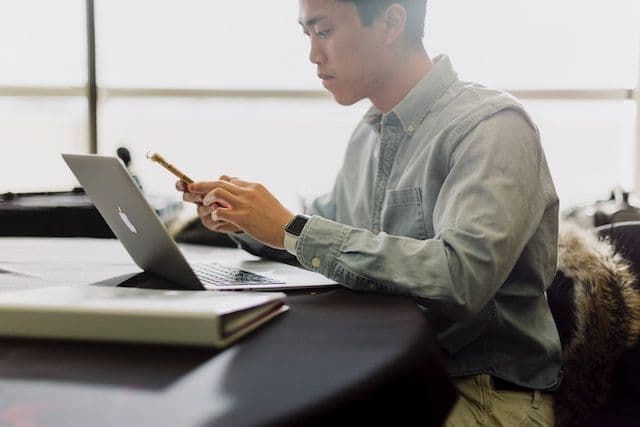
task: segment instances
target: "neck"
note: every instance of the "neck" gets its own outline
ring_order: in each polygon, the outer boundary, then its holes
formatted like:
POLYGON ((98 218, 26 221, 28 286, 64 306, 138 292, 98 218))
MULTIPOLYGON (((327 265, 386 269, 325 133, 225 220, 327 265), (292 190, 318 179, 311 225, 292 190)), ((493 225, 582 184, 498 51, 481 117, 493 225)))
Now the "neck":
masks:
POLYGON ((369 98, 375 107, 384 114, 390 112, 399 102, 403 100, 406 96, 420 80, 429 73, 433 65, 432 61, 423 47, 411 49, 402 54, 396 55, 389 63, 389 67, 383 70, 380 81, 385 82, 380 84, 378 90, 372 95, 369 98))

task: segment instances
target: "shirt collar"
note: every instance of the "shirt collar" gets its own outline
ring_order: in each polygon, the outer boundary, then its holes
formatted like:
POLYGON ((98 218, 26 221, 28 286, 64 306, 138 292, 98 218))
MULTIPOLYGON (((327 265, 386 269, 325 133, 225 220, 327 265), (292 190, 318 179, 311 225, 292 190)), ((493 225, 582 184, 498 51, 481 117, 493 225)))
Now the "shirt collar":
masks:
MULTIPOLYGON (((448 56, 443 55, 434 58, 434 64, 432 68, 410 91, 403 100, 398 103, 389 114, 395 114, 398 118, 405 132, 411 135, 415 130, 439 98, 440 98, 447 88, 457 80, 457 75, 453 68, 448 56)), ((381 122, 384 115, 373 105, 365 115, 364 120, 373 127, 376 132, 380 134, 381 128, 381 122)))

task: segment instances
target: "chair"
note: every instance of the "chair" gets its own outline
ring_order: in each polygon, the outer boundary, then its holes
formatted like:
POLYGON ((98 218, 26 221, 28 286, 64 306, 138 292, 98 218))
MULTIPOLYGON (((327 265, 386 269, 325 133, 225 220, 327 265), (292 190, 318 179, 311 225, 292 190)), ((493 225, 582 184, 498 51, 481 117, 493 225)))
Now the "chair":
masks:
MULTIPOLYGON (((640 235, 640 222, 628 222, 602 226, 594 230, 587 230, 568 224, 561 227, 559 242, 558 264, 559 270, 547 294, 550 307, 558 328, 563 349, 563 381, 556 393, 556 421, 558 426, 615 425, 638 425, 639 404, 635 402, 640 382, 625 381, 623 372, 639 364, 638 337, 640 333, 640 286, 636 278, 640 270, 640 247, 634 243, 640 235), (630 403, 621 398, 631 392, 630 403)), ((637 368, 633 375, 639 375, 637 368)))

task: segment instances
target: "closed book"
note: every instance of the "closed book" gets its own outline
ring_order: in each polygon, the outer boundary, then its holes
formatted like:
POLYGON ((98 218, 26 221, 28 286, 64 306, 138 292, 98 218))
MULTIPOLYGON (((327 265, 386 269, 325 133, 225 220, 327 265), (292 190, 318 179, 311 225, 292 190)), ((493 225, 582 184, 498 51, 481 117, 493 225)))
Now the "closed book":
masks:
POLYGON ((165 290, 110 287, 85 285, 81 286, 60 286, 0 293, 0 336, 123 342, 224 347, 281 313, 289 309, 284 303, 285 294, 276 292, 246 292, 165 290))

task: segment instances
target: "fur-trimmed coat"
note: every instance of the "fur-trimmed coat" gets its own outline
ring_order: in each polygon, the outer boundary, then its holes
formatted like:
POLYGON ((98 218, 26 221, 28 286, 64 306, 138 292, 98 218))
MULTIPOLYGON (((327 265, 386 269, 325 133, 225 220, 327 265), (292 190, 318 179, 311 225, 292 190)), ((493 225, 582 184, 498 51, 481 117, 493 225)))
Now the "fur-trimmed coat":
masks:
POLYGON ((563 348, 563 380, 555 396, 556 425, 564 427, 580 425, 606 403, 610 393, 613 368, 621 353, 637 343, 640 332, 640 288, 625 259, 621 257, 611 243, 598 237, 595 233, 572 224, 564 224, 560 227, 558 261, 558 273, 547 293, 549 304, 558 328, 563 348))

